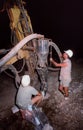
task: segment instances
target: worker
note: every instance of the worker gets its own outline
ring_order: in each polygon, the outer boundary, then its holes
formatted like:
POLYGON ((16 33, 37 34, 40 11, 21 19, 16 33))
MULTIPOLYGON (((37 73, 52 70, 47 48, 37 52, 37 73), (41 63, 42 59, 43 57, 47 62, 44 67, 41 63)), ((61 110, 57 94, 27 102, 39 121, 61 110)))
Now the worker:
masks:
POLYGON ((71 50, 66 50, 68 51, 64 51, 63 55, 62 53, 63 61, 62 63, 58 63, 51 58, 50 59, 51 62, 57 67, 61 67, 59 79, 60 79, 60 84, 59 89, 64 95, 65 99, 68 99, 69 93, 69 87, 71 80, 71 60, 70 59, 73 55, 73 51, 71 50))
POLYGON ((35 88, 30 85, 30 76, 28 75, 23 75, 22 77, 21 84, 18 90, 16 98, 16 104, 19 108, 24 109, 29 109, 29 107, 35 104, 38 104, 42 99, 42 94, 38 92, 35 88))

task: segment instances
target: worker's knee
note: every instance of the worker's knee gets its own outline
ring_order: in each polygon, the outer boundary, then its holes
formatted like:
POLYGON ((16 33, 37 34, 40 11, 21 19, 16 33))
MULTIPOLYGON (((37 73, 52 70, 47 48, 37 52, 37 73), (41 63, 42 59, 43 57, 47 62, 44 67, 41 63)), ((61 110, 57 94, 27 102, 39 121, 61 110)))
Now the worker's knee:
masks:
POLYGON ((43 97, 43 95, 40 95, 39 97, 40 101, 43 97))

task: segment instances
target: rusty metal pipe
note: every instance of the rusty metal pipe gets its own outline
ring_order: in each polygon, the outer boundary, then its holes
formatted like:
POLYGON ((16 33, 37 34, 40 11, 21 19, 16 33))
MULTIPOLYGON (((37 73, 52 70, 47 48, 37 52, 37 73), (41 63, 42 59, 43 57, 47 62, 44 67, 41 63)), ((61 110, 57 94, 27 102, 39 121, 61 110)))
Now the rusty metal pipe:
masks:
POLYGON ((18 51, 27 43, 32 40, 37 38, 40 39, 38 38, 43 38, 44 36, 40 34, 32 34, 26 37, 22 40, 14 47, 12 48, 10 52, 6 54, 3 58, 0 59, 0 68, 2 66, 9 60, 14 56, 15 56, 18 51))

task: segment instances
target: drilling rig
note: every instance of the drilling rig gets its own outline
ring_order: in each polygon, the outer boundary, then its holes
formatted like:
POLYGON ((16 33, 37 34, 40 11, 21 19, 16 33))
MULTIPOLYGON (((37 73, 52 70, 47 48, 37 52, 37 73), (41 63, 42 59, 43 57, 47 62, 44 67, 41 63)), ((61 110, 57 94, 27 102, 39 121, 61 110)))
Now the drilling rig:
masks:
POLYGON ((6 10, 10 21, 11 37, 11 43, 13 47, 8 51, 8 50, 2 49, 1 48, 0 53, 7 52, 5 56, 3 56, 0 60, 0 73, 7 70, 12 70, 10 71, 14 74, 16 86, 18 87, 18 85, 20 82, 21 77, 21 72, 23 72, 22 74, 26 74, 25 73, 30 75, 32 82, 36 81, 38 77, 37 76, 41 77, 40 78, 41 86, 41 90, 47 91, 47 80, 48 64, 48 60, 47 60, 49 52, 52 55, 49 51, 49 47, 52 46, 55 50, 59 57, 60 61, 62 60, 60 56, 61 54, 61 53, 57 45, 51 40, 44 37, 44 35, 39 34, 35 34, 33 30, 31 22, 30 17, 26 8, 25 9, 26 2, 25 2, 22 0, 6 0, 6 1, 3 7, 3 11, 6 10), (20 69, 18 72, 18 70, 15 66, 15 63, 19 64, 20 65, 20 69), (22 61, 22 62, 21 66, 18 61, 22 61))

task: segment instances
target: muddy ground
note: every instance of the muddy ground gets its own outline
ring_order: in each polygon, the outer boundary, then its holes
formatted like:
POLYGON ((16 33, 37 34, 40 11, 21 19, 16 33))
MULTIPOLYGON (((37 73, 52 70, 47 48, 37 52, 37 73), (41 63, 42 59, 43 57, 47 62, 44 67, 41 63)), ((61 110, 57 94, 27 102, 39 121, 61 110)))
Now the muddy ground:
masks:
MULTIPOLYGON (((56 130, 83 130, 83 59, 79 59, 75 60, 76 59, 72 60, 72 80, 69 91, 70 91, 69 98, 68 100, 65 100, 63 95, 58 91, 58 84, 59 86, 58 77, 58 72, 53 72, 49 71, 48 78, 48 92, 50 95, 51 96, 47 99, 43 100, 41 104, 39 105, 43 108, 42 109, 48 118, 50 123, 53 127, 56 130)), ((11 78, 4 73, 3 72, 0 76, 0 130, 18 130, 16 129, 25 130, 34 130, 33 125, 30 123, 28 123, 24 120, 22 118, 19 112, 15 114, 12 113, 11 109, 14 104, 14 101, 17 89, 16 88, 14 85, 14 80, 15 79, 11 78)))

